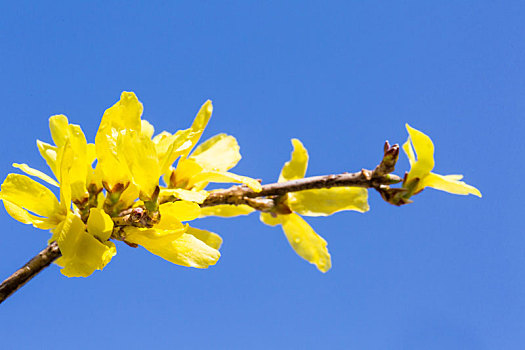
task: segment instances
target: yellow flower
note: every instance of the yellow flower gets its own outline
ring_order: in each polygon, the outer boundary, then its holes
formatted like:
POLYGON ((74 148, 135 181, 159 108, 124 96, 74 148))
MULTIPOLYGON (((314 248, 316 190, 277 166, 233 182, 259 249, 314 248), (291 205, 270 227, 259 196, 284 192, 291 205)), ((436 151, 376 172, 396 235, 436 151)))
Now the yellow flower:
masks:
POLYGON ((56 238, 59 247, 62 255, 55 263, 62 267, 61 273, 68 277, 86 277, 92 274, 96 269, 101 270, 110 262, 112 257, 116 254, 116 248, 114 243, 108 240, 110 238, 113 228, 113 221, 102 209, 91 208, 90 215, 86 226, 79 216, 69 212, 66 219, 54 230, 54 234, 52 239, 56 238))
POLYGON ((177 201, 168 203, 161 204, 159 208, 161 215, 160 223, 151 228, 145 228, 129 227, 125 228, 125 241, 129 243, 140 245, 152 253, 161 257, 166 260, 179 265, 198 268, 206 268, 216 263, 221 255, 218 250, 222 242, 222 238, 214 233, 208 231, 196 229, 183 224, 182 221, 190 221, 200 217, 200 206, 195 203, 187 201, 177 201))
MULTIPOLYGON (((288 193, 282 202, 277 205, 278 210, 273 213, 261 213, 260 220, 266 224, 273 226, 280 224, 289 242, 298 255, 316 266, 321 272, 327 272, 331 267, 331 258, 327 248, 327 242, 312 229, 298 214, 309 216, 327 216, 339 211, 352 210, 364 212, 369 210, 367 199, 369 194, 365 188, 343 187, 336 187, 327 189, 314 189, 297 192, 288 193)), ((308 161, 308 154, 302 143, 296 139, 291 139, 294 147, 290 161, 285 164, 279 177, 279 182, 294 180, 303 178, 306 172, 308 161)))
POLYGON ((86 226, 76 211, 71 211, 71 200, 82 201, 86 196, 86 179, 91 170, 90 166, 93 158, 80 127, 68 124, 66 116, 55 116, 50 118, 50 125, 52 137, 57 145, 55 146, 39 142, 38 146, 44 158, 59 181, 58 183, 45 174, 24 164, 15 164, 16 167, 53 185, 60 185, 60 203, 49 189, 24 175, 9 174, 1 187, 0 197, 9 214, 19 221, 43 229, 51 229, 53 234, 49 241, 56 241, 63 255, 55 262, 64 268, 60 272, 69 277, 87 277, 96 269, 102 269, 116 253, 115 245, 108 241, 113 230, 113 223, 110 217, 100 209, 92 208, 86 226))
MULTIPOLYGON (((191 150, 198 142, 211 116, 213 108, 211 101, 207 101, 201 108, 197 114, 193 123, 186 135, 181 132, 180 135, 188 137, 184 142, 180 141, 176 144, 179 146, 175 156, 181 156, 176 169, 167 173, 165 179, 171 188, 178 188, 198 191, 204 189, 210 182, 221 183, 240 183, 244 184, 255 191, 261 191, 261 186, 259 182, 246 176, 241 176, 227 171, 234 167, 241 158, 237 141, 234 137, 224 134, 220 134, 213 137, 201 144, 190 154, 191 150)), ((165 133, 153 138, 159 148, 163 147, 163 141, 170 135, 165 133)), ((167 157, 175 160, 173 156, 167 157)))
POLYGON ((132 175, 129 168, 123 153, 122 147, 119 147, 119 140, 125 135, 132 137, 130 134, 141 134, 141 118, 143 107, 133 92, 123 92, 119 101, 104 112, 95 140, 97 163, 97 170, 111 190, 118 184, 128 184, 132 179, 132 175))
POLYGON ((409 134, 407 142, 403 145, 403 149, 409 160, 411 168, 404 183, 404 187, 409 189, 408 197, 421 191, 426 187, 430 187, 451 193, 465 195, 472 194, 481 197, 480 191, 474 187, 460 181, 464 177, 461 175, 441 175, 430 172, 434 169, 434 146, 432 140, 426 135, 420 131, 413 128, 406 124, 406 128, 409 134))

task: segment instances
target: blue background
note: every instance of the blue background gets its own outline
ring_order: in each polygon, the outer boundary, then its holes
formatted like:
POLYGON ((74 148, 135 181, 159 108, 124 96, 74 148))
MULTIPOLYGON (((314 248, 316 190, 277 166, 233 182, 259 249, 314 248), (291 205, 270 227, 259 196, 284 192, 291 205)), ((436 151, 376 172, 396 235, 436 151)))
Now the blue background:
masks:
MULTIPOLYGON (((175 266, 145 251, 118 244, 118 254, 106 268, 85 279, 66 279, 53 265, 0 306, 0 338, 4 348, 91 349, 95 348, 260 349, 522 349, 525 342, 525 239, 523 227, 523 142, 525 106, 525 4, 520 1, 339 1, 240 2, 226 1, 149 2, 115 1, 25 3, 4 0, 0 4, 0 100, 2 120, 0 131, 0 176, 14 171, 11 162, 24 162, 48 171, 35 146, 35 139, 50 141, 47 118, 63 112, 93 140, 103 111, 117 101, 122 90, 134 91, 145 106, 144 118, 152 122, 158 131, 187 128, 200 105, 210 97, 216 109, 204 138, 224 131, 237 137, 244 158, 234 171, 273 183, 291 151, 290 138, 300 137, 310 152, 309 176, 373 168, 381 158, 384 139, 400 143, 406 141, 405 121, 430 135, 436 144, 436 173, 460 173, 483 193, 483 199, 451 195, 429 189, 416 198, 416 204, 399 208, 384 203, 376 193, 370 191, 370 213, 347 212, 307 221, 328 241, 334 268, 324 275, 295 255, 280 229, 262 225, 256 215, 234 219, 205 219, 197 224, 223 235, 222 258, 215 267, 203 271, 175 266)), ((1 209, 0 274, 3 279, 43 248, 49 235, 12 219, 1 209)), ((409 168, 403 153, 398 164, 398 175, 409 168)))

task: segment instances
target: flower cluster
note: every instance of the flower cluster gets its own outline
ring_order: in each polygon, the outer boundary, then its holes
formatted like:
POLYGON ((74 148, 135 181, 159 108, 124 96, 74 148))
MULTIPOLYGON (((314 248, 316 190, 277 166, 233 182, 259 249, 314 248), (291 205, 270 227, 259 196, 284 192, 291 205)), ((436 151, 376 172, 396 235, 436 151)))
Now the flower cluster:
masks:
POLYGON ((8 213, 19 221, 43 229, 50 229, 52 233, 50 240, 58 243, 62 256, 56 262, 65 276, 87 276, 107 265, 117 250, 112 240, 121 240, 133 246, 140 245, 152 253, 176 264, 200 268, 205 268, 216 263, 220 256, 221 238, 214 233, 192 227, 184 223, 202 216, 200 205, 209 194, 204 189, 209 182, 241 183, 258 192, 261 186, 257 180, 227 172, 240 161, 239 147, 234 137, 223 134, 213 137, 195 148, 212 114, 212 105, 210 100, 202 106, 190 128, 173 133, 163 132, 153 137, 154 129, 146 120, 141 120, 143 107, 133 92, 123 92, 120 101, 104 112, 94 143, 88 143, 79 125, 70 124, 64 114, 50 117, 49 125, 54 145, 37 140, 38 149, 54 175, 55 179, 25 164, 13 164, 22 171, 60 189, 60 201, 51 190, 27 176, 19 174, 9 174, 1 187, 0 196, 8 213), (158 185, 161 178, 165 178, 166 186, 158 185), (177 159, 177 167, 172 166, 177 159))
MULTIPOLYGON (((327 242, 313 230, 310 226, 299 214, 306 216, 327 216, 339 211, 348 210, 354 210, 360 212, 365 212, 369 210, 368 199, 368 192, 365 188, 353 187, 332 187, 334 188, 313 189, 286 194, 279 199, 278 203, 270 213, 261 213, 260 218, 263 223, 273 226, 281 225, 287 239, 297 254, 317 267, 320 271, 325 272, 331 268, 331 257, 327 249, 327 242)), ((298 139, 291 139, 294 149, 289 162, 285 163, 279 177, 278 183, 303 178, 306 172, 308 163, 308 154, 306 149, 298 139)))

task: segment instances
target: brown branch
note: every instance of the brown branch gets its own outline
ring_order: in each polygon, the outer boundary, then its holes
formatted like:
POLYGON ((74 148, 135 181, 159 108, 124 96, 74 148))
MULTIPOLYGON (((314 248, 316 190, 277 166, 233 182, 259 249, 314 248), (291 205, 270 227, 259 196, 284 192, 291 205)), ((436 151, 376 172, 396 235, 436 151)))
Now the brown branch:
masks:
POLYGON ((54 260, 61 256, 61 253, 56 242, 53 242, 27 263, 0 284, 0 303, 1 303, 45 268, 51 264, 54 260))
MULTIPOLYGON (((228 189, 212 191, 201 206, 211 206, 223 204, 231 204, 236 205, 245 204, 262 211, 271 209, 275 202, 272 198, 278 198, 287 193, 313 189, 337 187, 352 187, 373 188, 377 190, 387 202, 399 205, 391 200, 401 189, 391 189, 389 185, 399 183, 404 179, 392 174, 399 154, 399 145, 390 146, 387 140, 384 149, 384 155, 380 164, 373 171, 364 169, 359 172, 309 177, 285 182, 269 184, 262 186, 262 191, 256 192, 244 186, 234 186, 228 189)), ((2 302, 45 268, 61 255, 58 244, 53 242, 21 268, 0 284, 0 303, 2 302)), ((138 226, 139 222, 118 222, 123 226, 133 224, 138 226)), ((142 215, 137 215, 139 221, 144 219, 142 215)), ((143 214, 144 208, 138 208, 143 214)))
POLYGON ((373 188, 379 191, 382 195, 386 191, 390 191, 389 185, 399 183, 404 180, 396 175, 390 174, 395 168, 399 153, 399 147, 397 144, 392 146, 386 140, 384 148, 384 154, 383 159, 377 167, 372 171, 364 169, 359 172, 317 176, 310 177, 289 181, 264 185, 260 192, 256 192, 245 186, 234 186, 228 189, 213 191, 200 206, 211 206, 223 204, 231 204, 236 205, 245 204, 261 210, 253 200, 254 198, 276 196, 281 196, 287 193, 307 190, 312 189, 318 189, 336 187, 352 187, 373 188))

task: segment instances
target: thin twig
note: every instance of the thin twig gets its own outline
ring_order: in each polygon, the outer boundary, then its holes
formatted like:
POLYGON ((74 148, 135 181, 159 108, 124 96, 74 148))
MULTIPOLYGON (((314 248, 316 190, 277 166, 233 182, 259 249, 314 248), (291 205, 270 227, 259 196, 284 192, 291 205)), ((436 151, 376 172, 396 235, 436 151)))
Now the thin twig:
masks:
POLYGON ((61 256, 61 254, 57 242, 53 242, 34 257, 27 263, 0 284, 0 303, 1 303, 25 284, 45 268, 51 264, 54 260, 61 256))

